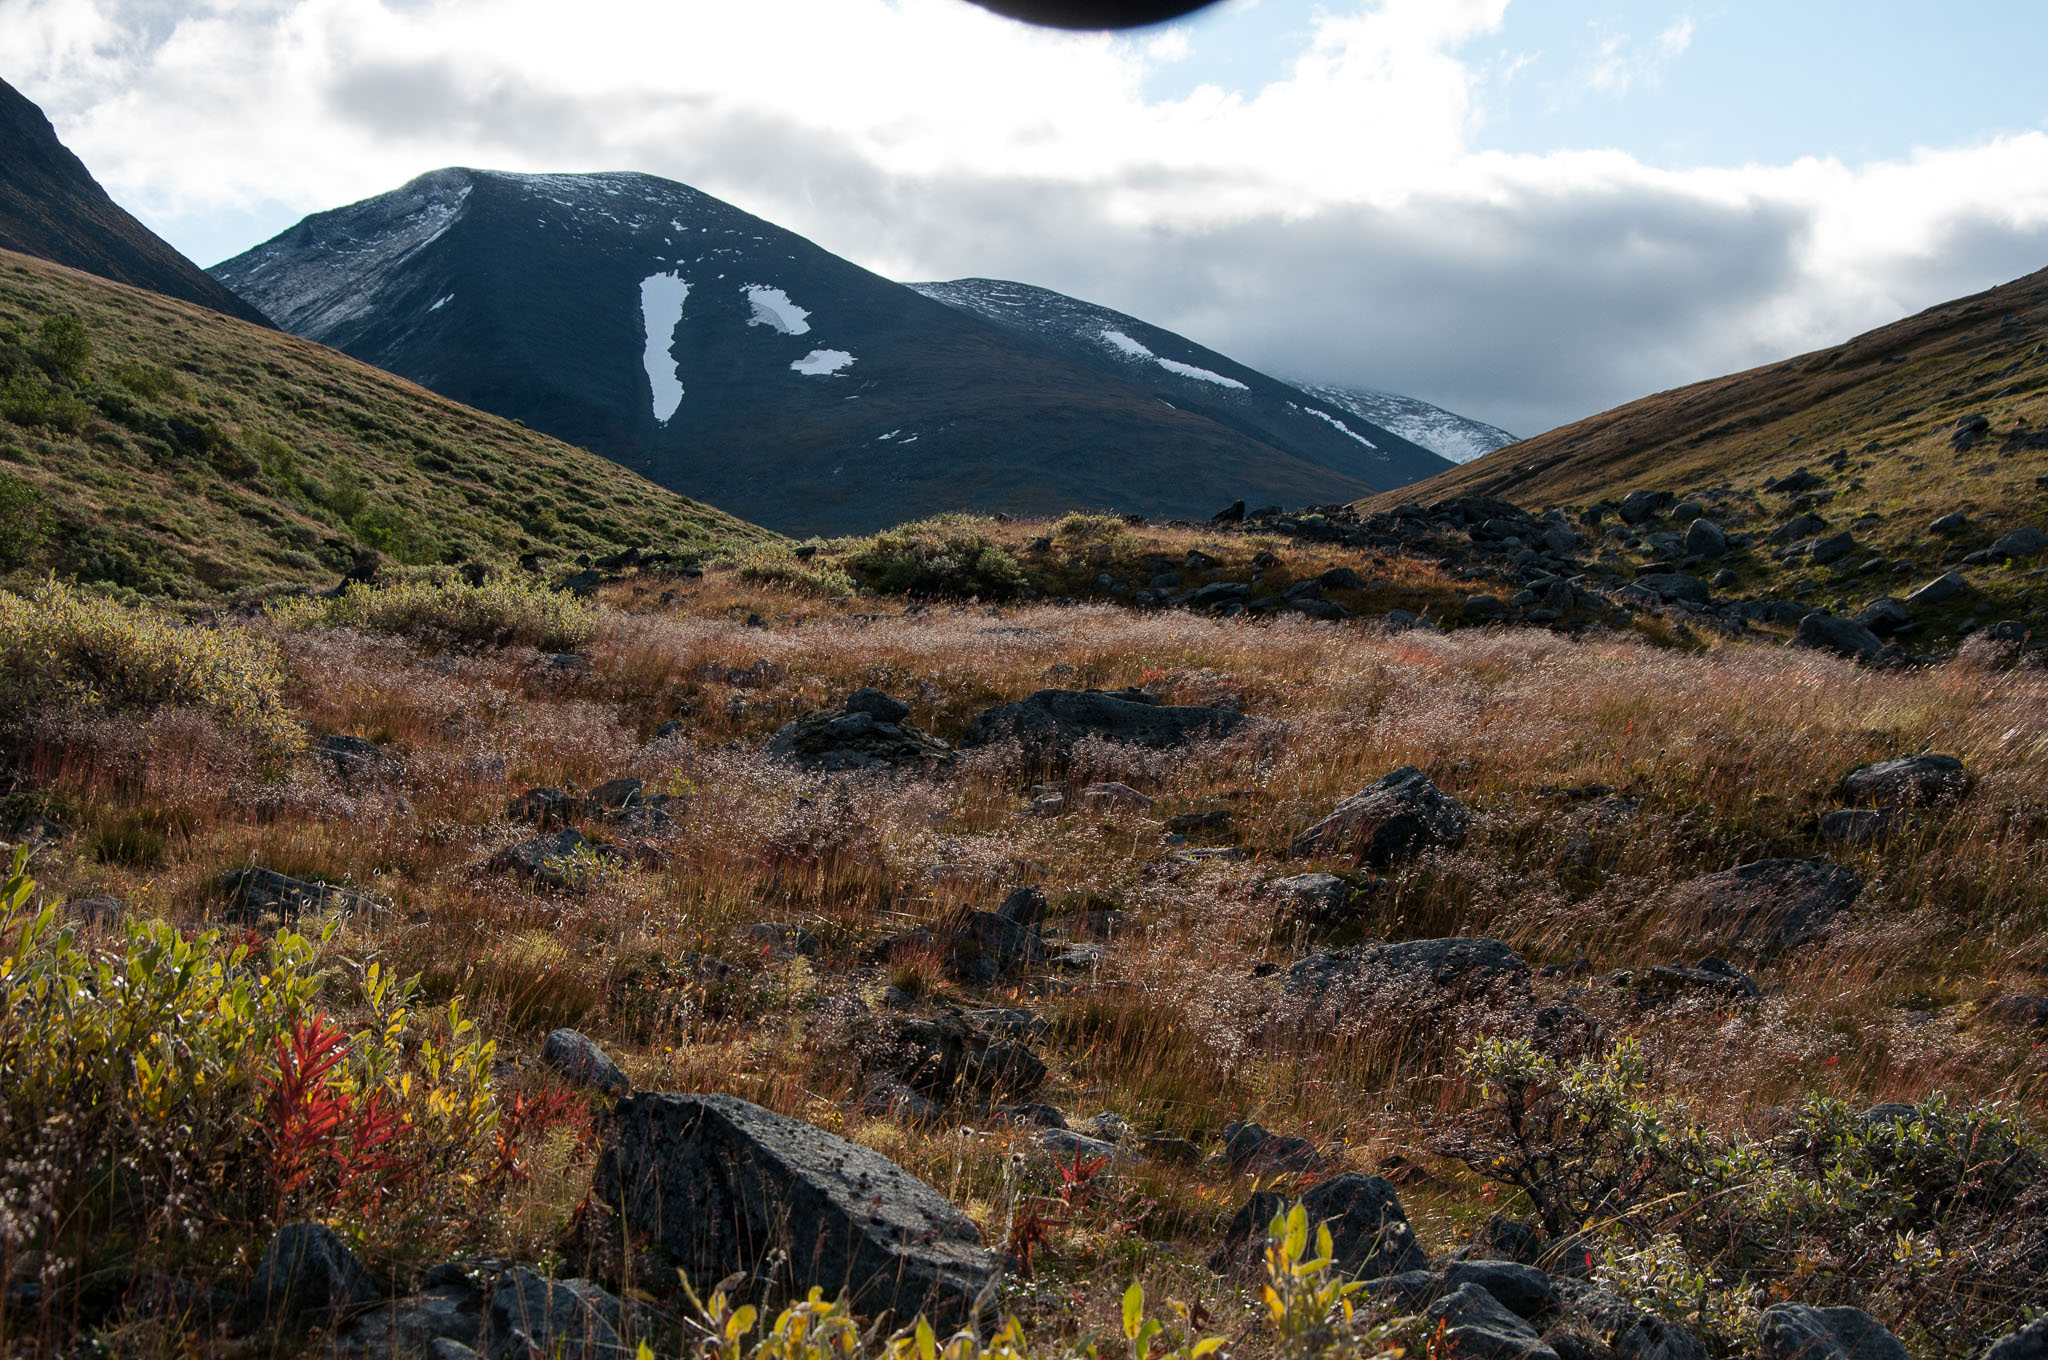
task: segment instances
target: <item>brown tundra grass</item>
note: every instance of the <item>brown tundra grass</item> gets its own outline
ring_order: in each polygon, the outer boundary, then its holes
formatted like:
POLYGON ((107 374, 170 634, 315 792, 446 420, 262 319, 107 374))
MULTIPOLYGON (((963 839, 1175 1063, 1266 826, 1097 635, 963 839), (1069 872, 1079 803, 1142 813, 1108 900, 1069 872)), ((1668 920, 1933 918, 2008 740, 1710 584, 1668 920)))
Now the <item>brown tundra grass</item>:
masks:
MULTIPOLYGON (((77 834, 37 857, 50 894, 116 893, 135 909, 198 925, 216 911, 216 876, 248 863, 355 885, 391 906, 377 922, 349 922, 329 947, 335 959, 422 973, 433 999, 460 993, 509 1058, 532 1055, 549 1027, 572 1024, 606 1044, 640 1087, 729 1091, 874 1145, 933 1182, 1000 1239, 1019 1193, 1009 1160, 1029 1139, 961 1115, 924 1130, 860 1114, 846 1035, 894 977, 967 1005, 1029 1004, 1054 1024, 1044 1101, 1205 1143, 1233 1118, 1343 1146, 1359 1170, 1399 1153, 1435 1176, 1402 1192, 1430 1250, 1453 1247, 1486 1213, 1515 1207, 1499 1188, 1429 1153, 1427 1125, 1472 1100, 1452 1054, 1488 1017, 1414 1034, 1367 1026, 1325 1034, 1271 1015, 1256 965, 1289 963, 1304 949, 1257 891, 1260 880, 1324 866, 1285 859, 1289 838, 1341 798, 1397 766, 1415 764, 1476 812, 1469 842, 1392 872, 1366 938, 1492 934, 1542 963, 1590 969, 1535 982, 1538 1004, 1574 994, 1613 1034, 1637 1036, 1653 1059, 1654 1093, 1730 1130, 1818 1092, 1864 1104, 1947 1091, 1956 1101, 2003 1100, 2039 1122, 2048 1058, 2037 1039, 1990 1022, 1983 1005, 2005 991, 2041 990, 2048 970, 2048 672, 2003 670, 1977 652, 1935 669, 1885 673, 1769 645, 1673 651, 1630 637, 1487 630, 1385 634, 1369 624, 1228 620, 1070 604, 905 606, 871 599, 831 602, 714 573, 701 584, 617 588, 584 670, 518 649, 464 652, 335 630, 282 635, 296 710, 311 732, 373 738, 402 762, 403 775, 348 788, 309 753, 278 780, 195 716, 51 730, 26 755, 20 787, 77 834), (1767 997, 1747 1010, 1685 1003, 1642 1013, 1596 983, 1610 968, 1691 958, 1663 939, 1652 903, 1667 884, 1759 857, 1822 854, 1814 823, 1850 767, 1923 749, 1963 756, 1978 780, 1967 801, 1873 847, 1837 852, 1869 885, 1845 929, 1758 971, 1767 997), (1267 735, 1175 756, 1089 749, 1075 777, 1121 779, 1159 800, 1152 812, 1025 817, 1035 774, 1001 751, 967 754, 948 777, 849 781, 789 772, 759 754, 779 724, 864 684, 901 696, 926 730, 955 741, 982 707, 1045 687, 1142 685, 1176 702, 1228 702, 1279 725, 1267 735), (1017 883, 1042 884, 1056 912, 1112 905, 1128 915, 1098 971, 980 992, 872 955, 876 941, 964 904, 990 907, 1017 883), (484 868, 494 851, 529 832, 506 822, 504 801, 533 783, 582 788, 625 774, 680 798, 680 831, 665 865, 608 872, 580 893, 547 893, 484 868), (1161 842, 1166 814, 1228 806, 1247 860, 1179 862, 1161 842), (759 921, 800 924, 823 942, 810 959, 770 954, 738 933, 759 921), (1597 782, 1636 805, 1631 813, 1565 791, 1597 782), (707 982, 689 960, 703 953, 739 966, 731 977, 707 982)), ((1199 1265, 1249 1186, 1207 1166, 1158 1166, 1120 1177, 1106 1204, 1057 1228, 1016 1300, 1047 1341, 1109 1335, 1120 1280, 1204 1303, 1227 1327, 1243 1305, 1199 1265)), ((550 1251, 589 1180, 588 1148, 564 1148, 506 1213, 496 1249, 550 1251)), ((421 1264, 453 1243, 370 1243, 390 1259, 421 1264)), ((1037 1159, 1022 1172, 1029 1194, 1057 1182, 1037 1159)))

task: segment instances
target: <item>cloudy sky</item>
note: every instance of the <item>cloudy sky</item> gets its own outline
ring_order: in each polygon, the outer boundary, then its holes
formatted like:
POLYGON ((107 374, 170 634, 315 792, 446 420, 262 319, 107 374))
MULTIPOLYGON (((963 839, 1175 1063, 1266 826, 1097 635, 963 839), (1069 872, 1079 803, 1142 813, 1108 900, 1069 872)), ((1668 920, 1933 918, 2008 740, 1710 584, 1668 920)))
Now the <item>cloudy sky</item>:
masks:
POLYGON ((997 275, 1045 285, 1142 316, 1281 376, 1410 392, 1525 435, 1655 390, 1833 342, 1922 307, 2048 266, 2048 4, 2015 0, 1231 0, 1195 21, 1130 36, 1066 35, 1028 29, 945 0, 0 0, 0 75, 37 100, 114 196, 203 264, 243 251, 309 212, 370 196, 444 164, 523 170, 637 169, 684 180, 901 280, 997 275))

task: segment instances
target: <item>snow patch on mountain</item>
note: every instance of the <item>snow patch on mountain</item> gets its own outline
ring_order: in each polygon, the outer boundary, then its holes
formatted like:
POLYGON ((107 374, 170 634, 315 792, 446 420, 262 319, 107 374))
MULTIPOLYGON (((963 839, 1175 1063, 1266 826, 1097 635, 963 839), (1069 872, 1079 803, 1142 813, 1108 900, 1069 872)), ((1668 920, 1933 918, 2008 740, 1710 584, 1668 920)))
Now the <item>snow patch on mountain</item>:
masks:
POLYGON ((753 309, 753 314, 747 325, 766 325, 784 334, 794 336, 806 334, 811 330, 808 320, 810 312, 794 303, 781 288, 749 283, 742 289, 753 309))
POLYGON ((1160 357, 1148 347, 1119 330, 1104 328, 1101 333, 1101 339, 1130 358, 1149 360, 1166 370, 1180 376, 1236 390, 1248 390, 1245 383, 1197 366, 1160 357))
POLYGON ((1416 398, 1368 389, 1302 384, 1301 389, 1356 417, 1387 429, 1456 463, 1466 463, 1516 441, 1517 437, 1502 429, 1460 415, 1416 398))
POLYGON ((653 416, 665 426, 679 408, 684 392, 679 372, 670 352, 675 330, 681 321, 690 286, 676 272, 654 274, 644 279, 640 285, 642 313, 646 339, 644 365, 649 381, 653 416))
POLYGON ((814 376, 823 376, 835 374, 856 362, 855 356, 843 350, 831 349, 815 349, 801 359, 792 362, 789 367, 797 373, 814 376))
POLYGON ((1288 403, 1294 408, 1326 422, 1345 435, 1362 444, 1367 448, 1377 451, 1378 446, 1368 439, 1349 428, 1342 420, 1323 411, 1312 407, 1302 407, 1294 403, 1288 403))

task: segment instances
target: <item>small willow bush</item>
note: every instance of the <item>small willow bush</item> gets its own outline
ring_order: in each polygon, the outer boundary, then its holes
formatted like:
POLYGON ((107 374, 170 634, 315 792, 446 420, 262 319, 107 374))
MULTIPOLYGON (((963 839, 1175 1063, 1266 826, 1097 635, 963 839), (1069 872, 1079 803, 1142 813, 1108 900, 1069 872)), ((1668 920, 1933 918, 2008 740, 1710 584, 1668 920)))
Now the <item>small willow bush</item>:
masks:
POLYGON ((325 599, 293 601, 273 608, 272 616, 288 627, 345 627, 451 645, 484 646, 526 646, 553 653, 579 650, 596 635, 603 613, 598 606, 539 583, 507 577, 475 585, 459 580, 412 579, 388 585, 351 584, 342 595, 325 599))
POLYGON ((143 714, 166 709, 202 710, 225 730, 250 742, 262 760, 285 760, 303 744, 303 734, 285 702, 282 661, 274 644, 242 628, 189 626, 150 609, 127 606, 52 580, 23 595, 0 593, 0 721, 18 738, 44 718, 65 714, 143 714))
POLYGON ((856 588, 855 581, 846 572, 807 551, 800 555, 796 547, 785 541, 776 540, 746 545, 732 559, 737 574, 743 580, 758 584, 781 584, 832 598, 852 595, 856 588))
POLYGON ((875 592, 930 597, 999 600, 1013 598, 1026 583, 1026 574, 1009 547, 994 536, 989 520, 969 515, 945 515, 884 531, 857 543, 840 561, 844 569, 864 587, 875 592))

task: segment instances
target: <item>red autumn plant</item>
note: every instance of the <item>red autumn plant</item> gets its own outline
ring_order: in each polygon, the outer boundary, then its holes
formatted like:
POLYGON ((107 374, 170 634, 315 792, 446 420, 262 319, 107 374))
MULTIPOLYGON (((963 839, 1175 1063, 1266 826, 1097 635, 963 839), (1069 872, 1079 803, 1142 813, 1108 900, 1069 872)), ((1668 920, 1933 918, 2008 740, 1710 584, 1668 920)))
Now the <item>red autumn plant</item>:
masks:
POLYGON ((318 1015, 295 1021, 288 1033, 278 1037, 273 1054, 277 1075, 265 1079, 264 1117, 274 1156, 271 1173, 280 1208, 305 1195, 325 1204, 346 1203, 365 1208, 381 1204, 404 1176, 397 1145, 409 1123, 380 1087, 363 1096, 337 1080, 349 1055, 349 1040, 344 1032, 318 1015))

